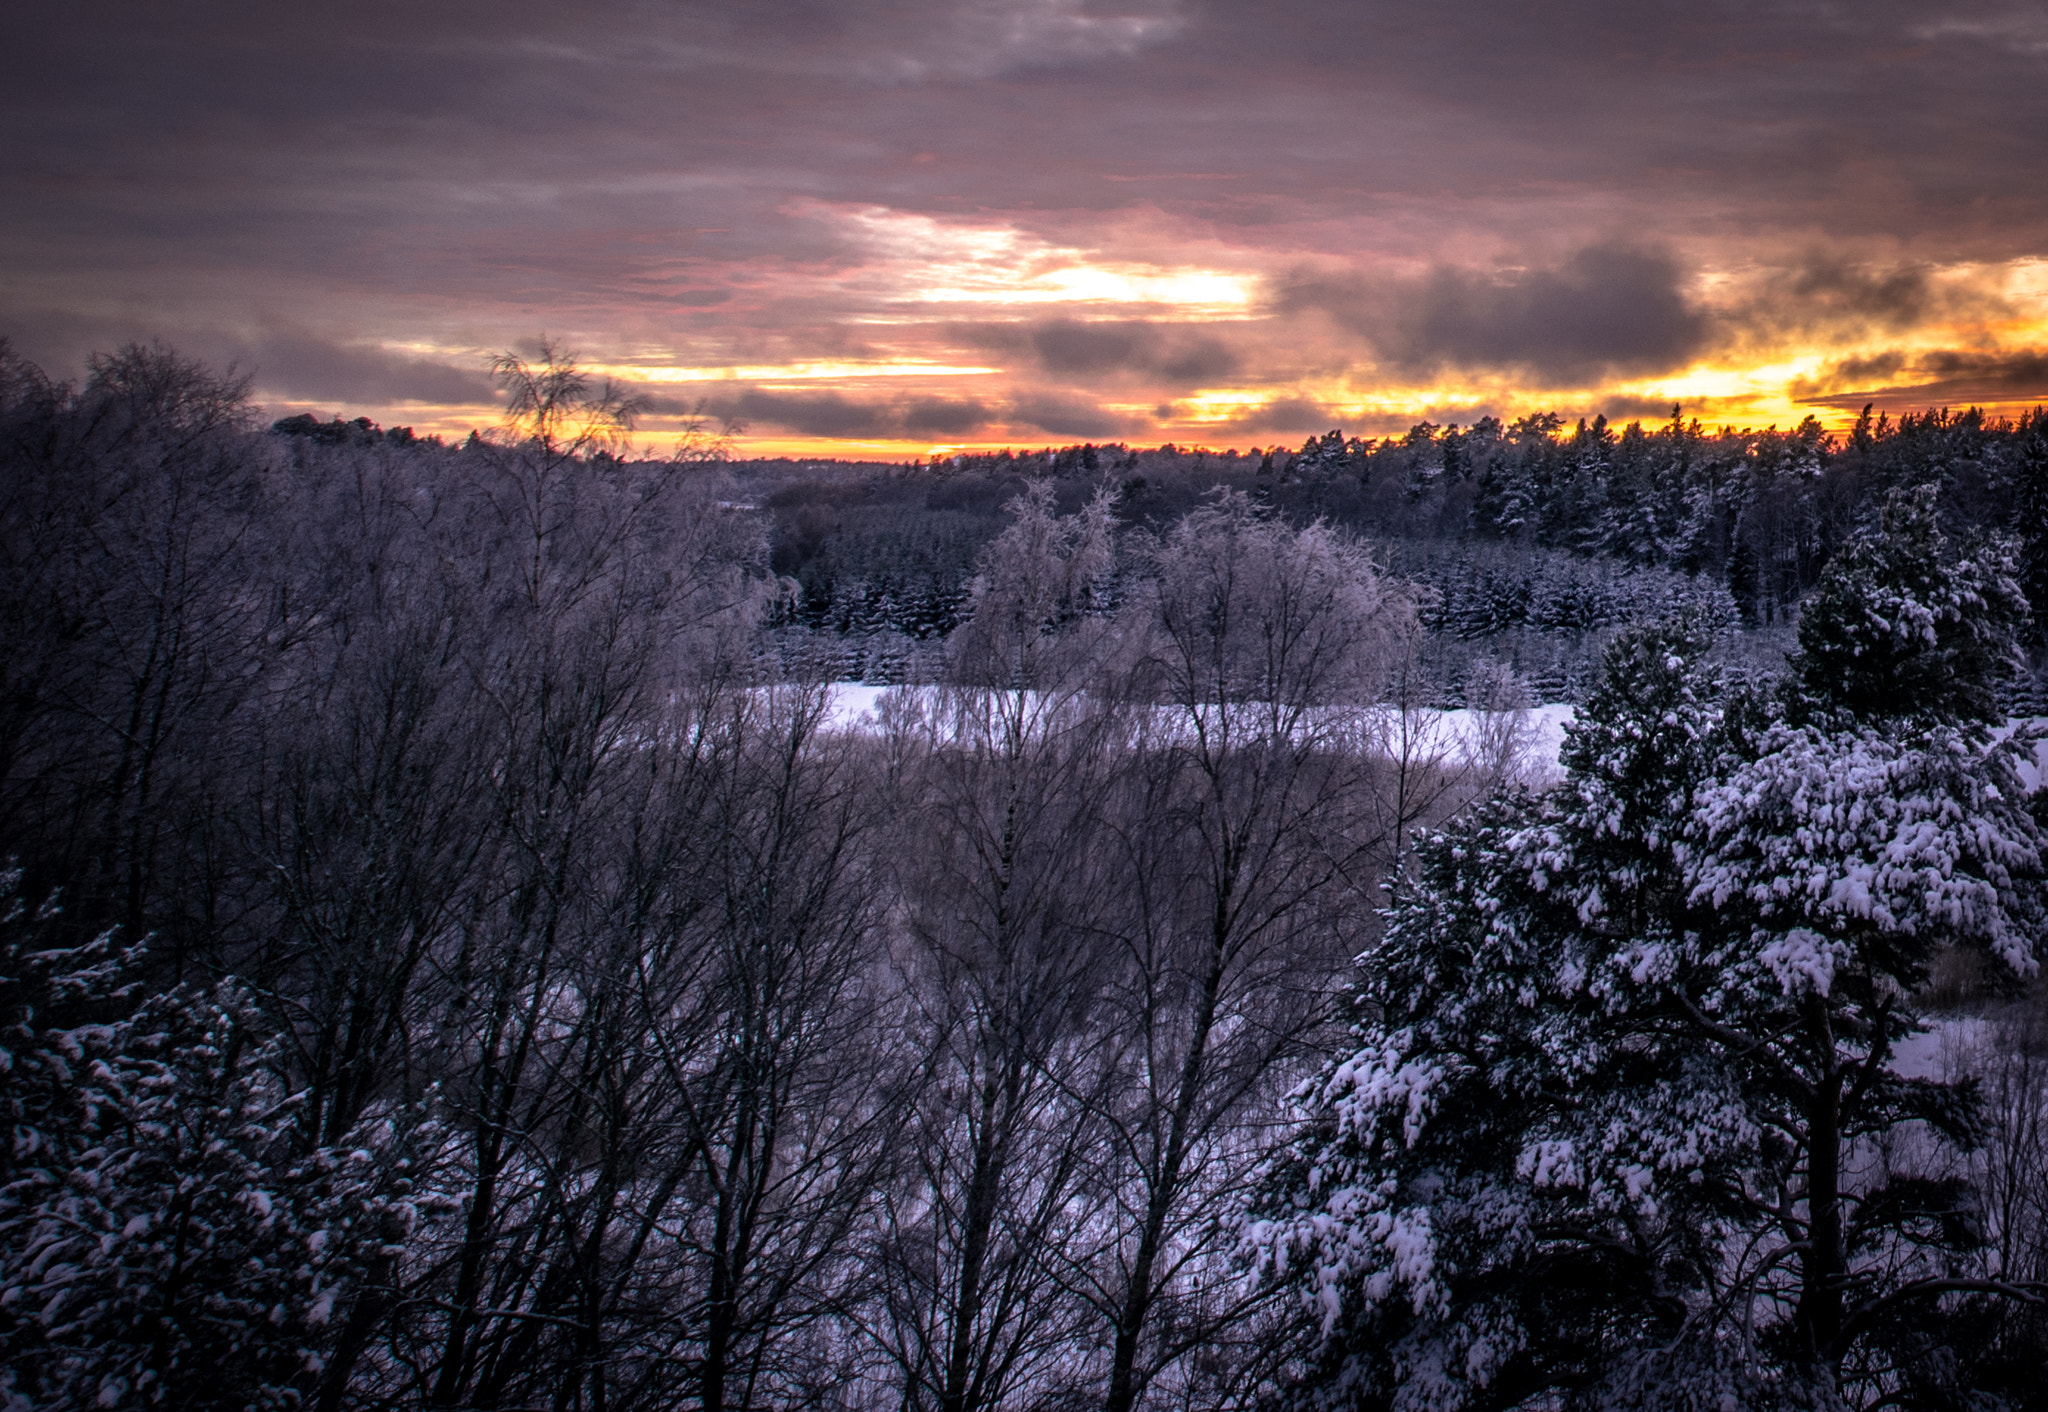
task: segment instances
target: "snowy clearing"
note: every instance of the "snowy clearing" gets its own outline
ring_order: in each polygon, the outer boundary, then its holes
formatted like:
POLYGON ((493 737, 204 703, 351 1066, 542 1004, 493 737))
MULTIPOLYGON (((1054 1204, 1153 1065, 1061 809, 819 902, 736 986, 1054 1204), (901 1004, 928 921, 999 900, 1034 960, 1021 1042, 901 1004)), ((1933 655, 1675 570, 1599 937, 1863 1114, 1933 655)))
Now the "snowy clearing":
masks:
MULTIPOLYGON (((1443 752, 1467 759, 1488 740, 1487 714, 1463 708, 1451 710, 1424 709, 1413 711, 1415 737, 1425 753, 1443 752)), ((1529 709, 1522 724, 1524 735, 1518 753, 1523 773, 1539 783, 1555 775, 1565 726, 1575 719, 1576 708, 1570 704, 1555 703, 1529 709)), ((884 686, 855 683, 834 683, 827 728, 842 731, 869 732, 880 728, 882 699, 890 693, 929 692, 929 687, 884 686)))

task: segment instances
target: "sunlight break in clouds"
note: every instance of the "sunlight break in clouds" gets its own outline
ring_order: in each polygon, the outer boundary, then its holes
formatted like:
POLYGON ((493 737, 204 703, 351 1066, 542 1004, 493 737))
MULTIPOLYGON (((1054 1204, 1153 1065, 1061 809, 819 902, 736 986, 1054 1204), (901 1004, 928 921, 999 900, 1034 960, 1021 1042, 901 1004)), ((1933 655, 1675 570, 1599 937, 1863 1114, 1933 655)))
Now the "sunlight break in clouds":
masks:
POLYGON ((586 363, 589 372, 622 380, 659 384, 677 384, 734 380, 774 382, 832 381, 842 379, 975 376, 999 373, 995 367, 950 365, 907 359, 883 362, 819 361, 776 364, 716 366, 672 366, 632 363, 586 363))
POLYGON ((826 212, 871 258, 861 283, 880 283, 885 298, 894 303, 1009 305, 1083 304, 1160 306, 1185 319, 1244 317, 1254 301, 1256 282, 1253 276, 1218 270, 1103 260, 1082 249, 1052 245, 1008 225, 967 225, 879 207, 826 212))
MULTIPOLYGON (((1022 69, 1123 59, 1172 39, 1182 29, 1182 19, 1170 5, 1153 12, 1097 14, 1073 0, 969 0, 949 6, 938 15, 912 15, 908 25, 894 31, 888 24, 875 25, 872 46, 853 55, 850 70, 874 82, 905 85, 932 81, 989 79, 1022 69)), ((831 69, 849 68, 843 57, 835 56, 831 69)))

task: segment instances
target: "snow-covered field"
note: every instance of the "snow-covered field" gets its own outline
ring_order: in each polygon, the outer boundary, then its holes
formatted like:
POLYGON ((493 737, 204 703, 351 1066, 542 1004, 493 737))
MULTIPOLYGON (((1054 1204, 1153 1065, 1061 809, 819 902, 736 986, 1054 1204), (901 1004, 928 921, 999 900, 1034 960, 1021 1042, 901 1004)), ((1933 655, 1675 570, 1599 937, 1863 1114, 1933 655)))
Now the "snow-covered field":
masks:
MULTIPOLYGON (((1522 716, 1519 762, 1523 777, 1537 785, 1556 776, 1565 727, 1575 720, 1576 708, 1570 704, 1554 703, 1528 709, 1522 716)), ((1466 709, 1448 710, 1419 710, 1413 713, 1416 734, 1425 754, 1437 751, 1467 757, 1495 736, 1499 728, 1480 713, 1466 709)), ((882 698, 889 693, 927 691, 931 688, 834 683, 828 728, 864 732, 879 729, 882 698)), ((2048 777, 2048 737, 2036 742, 2031 761, 2022 761, 2018 772, 2027 790, 2039 789, 2048 777)), ((2048 716, 2025 722, 2015 721, 2009 730, 2027 724, 2048 728, 2048 716)))
MULTIPOLYGON (((1451 755, 1468 757, 1496 735, 1499 728, 1482 714, 1468 709, 1415 711, 1413 730, 1424 754, 1440 751, 1451 755)), ((1521 767, 1526 777, 1539 781, 1555 774, 1565 726, 1575 719, 1575 706, 1559 703, 1533 708, 1523 713, 1519 750, 1521 767)), ((930 688, 834 683, 828 729, 865 732, 880 728, 882 697, 890 693, 926 691, 930 688)))
POLYGON ((1970 1015, 1944 1015, 1934 1019, 1930 1030, 1901 1040, 1894 1046, 1889 1067, 1894 1072, 1909 1078, 1950 1079, 1969 1071, 1972 1060, 1987 1041, 1992 1029, 1991 1022, 1983 1017, 1970 1015))

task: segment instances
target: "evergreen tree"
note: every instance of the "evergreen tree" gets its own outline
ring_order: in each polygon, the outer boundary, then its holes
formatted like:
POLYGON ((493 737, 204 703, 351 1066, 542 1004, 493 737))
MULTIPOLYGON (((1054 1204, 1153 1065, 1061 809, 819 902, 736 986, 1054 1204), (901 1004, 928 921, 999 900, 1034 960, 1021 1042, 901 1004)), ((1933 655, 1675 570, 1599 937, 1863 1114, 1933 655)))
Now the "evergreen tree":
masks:
POLYGON ((0 1158, 0 1401, 10 1408, 291 1408, 332 1390, 361 1343, 348 1314, 366 1284, 386 1283, 414 1220, 407 1135, 385 1121, 364 1122, 341 1147, 305 1150, 293 1141, 296 1098, 277 1084, 278 1051, 245 992, 229 981, 209 991, 184 986, 137 1006, 132 973, 141 952, 119 949, 110 933, 76 947, 62 944, 55 908, 27 909, 13 872, 0 885, 0 1110, 10 1122, 12 1145, 0 1158))
MULTIPOLYGON (((1305 1405, 1349 1408, 1710 1407, 1934 1406, 1968 1392, 1969 1371, 1945 1356, 1971 1299, 2033 1297, 1983 1262, 1972 1194, 1955 1159, 1979 1132, 1973 1088, 1896 1073, 1893 1047, 1925 1026, 1911 998, 1942 945, 1981 947, 2017 975, 2037 967, 2043 843, 2014 766, 2027 743, 1986 744, 1971 685, 1917 694, 1911 711, 1858 711, 1862 698, 1826 687, 1814 662, 1855 661, 1854 644, 1906 582, 1930 585, 1962 573, 1928 535, 1897 556, 1852 555, 1803 641, 1801 723, 1771 722, 1768 703, 1703 669, 1698 638, 1665 629, 1622 639, 1566 747, 1562 788, 1485 810, 1432 845, 1420 887, 1401 901, 1356 983, 1353 1051, 1304 1090, 1307 1124, 1274 1173, 1249 1232, 1268 1273, 1296 1284, 1318 1314, 1299 1391, 1305 1405)), ((1937 630, 1908 635, 1892 669, 1913 683, 1998 659, 2000 618, 1990 614, 1971 654, 1937 630)))
POLYGON ((1798 701, 1852 718, 1938 725, 1987 724, 2001 719, 1996 690, 2019 662, 2018 638, 2028 619, 2028 607, 2006 548, 1988 539, 1958 545, 1940 528, 1936 488, 1925 486, 1889 497, 1874 532, 1860 536, 1833 562, 1801 618, 1797 667, 1798 701))

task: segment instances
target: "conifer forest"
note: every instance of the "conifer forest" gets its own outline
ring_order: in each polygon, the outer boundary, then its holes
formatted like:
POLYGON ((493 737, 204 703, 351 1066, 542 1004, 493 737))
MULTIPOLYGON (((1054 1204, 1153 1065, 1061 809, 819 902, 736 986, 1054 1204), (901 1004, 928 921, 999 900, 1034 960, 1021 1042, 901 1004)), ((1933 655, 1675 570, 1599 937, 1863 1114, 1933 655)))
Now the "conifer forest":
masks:
POLYGON ((881 463, 750 459, 707 422, 659 459, 633 449, 634 401, 557 351, 493 364, 507 420, 465 441, 257 409, 244 382, 162 346, 133 345, 67 382, 0 351, 0 1407, 611 1412, 2042 1412, 2048 1376, 2048 419, 1941 410, 1780 431, 1532 416, 1242 451, 1110 444, 881 463))

